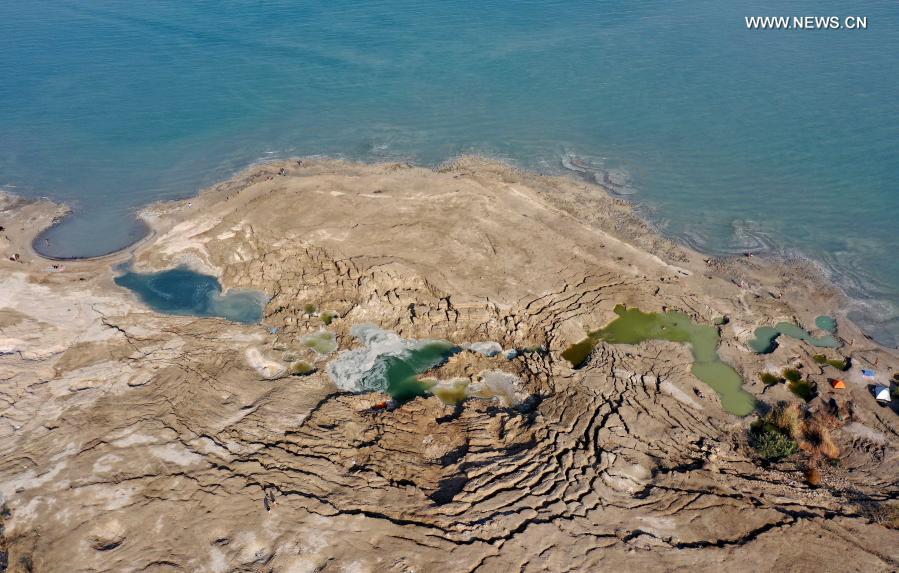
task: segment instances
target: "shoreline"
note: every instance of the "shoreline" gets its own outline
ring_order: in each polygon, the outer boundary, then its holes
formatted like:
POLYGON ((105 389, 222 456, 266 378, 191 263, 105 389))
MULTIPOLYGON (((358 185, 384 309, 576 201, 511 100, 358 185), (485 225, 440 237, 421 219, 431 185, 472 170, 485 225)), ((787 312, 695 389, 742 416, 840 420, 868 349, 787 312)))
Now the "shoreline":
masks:
MULTIPOLYGON (((461 154, 434 165, 418 164, 407 161, 382 161, 370 162, 331 156, 314 155, 291 157, 284 159, 261 159, 215 183, 181 199, 155 201, 140 207, 134 216, 147 231, 145 235, 128 245, 102 255, 87 257, 52 257, 41 252, 38 242, 45 232, 72 216, 73 212, 68 206, 46 198, 37 201, 48 201, 64 210, 63 215, 54 218, 49 225, 39 230, 28 246, 32 255, 53 263, 105 262, 114 263, 134 254, 157 237, 158 231, 153 225, 152 216, 159 210, 188 204, 220 188, 231 186, 240 181, 247 181, 262 174, 271 175, 269 168, 293 165, 296 161, 353 166, 399 165, 438 172, 457 163, 469 161, 500 169, 511 169, 527 176, 542 178, 561 178, 580 183, 600 190, 608 200, 627 207, 631 219, 620 239, 637 246, 645 239, 667 241, 693 258, 700 257, 712 261, 711 265, 739 273, 745 260, 754 259, 781 273, 800 272, 812 288, 833 292, 837 303, 849 303, 865 307, 869 301, 851 297, 832 276, 833 271, 817 260, 801 252, 779 253, 768 252, 745 257, 741 255, 706 252, 676 236, 669 236, 640 208, 640 204, 628 195, 621 195, 585 172, 570 168, 562 164, 562 171, 557 174, 549 174, 522 167, 507 159, 479 155, 461 154)), ((834 309, 829 311, 842 322, 849 322, 867 339, 885 350, 898 350, 899 346, 889 346, 848 317, 849 311, 834 309)), ((14 193, 4 192, 13 197, 20 197, 14 193)))
POLYGON ((38 247, 39 242, 44 238, 44 235, 52 229, 64 223, 65 220, 75 214, 70 209, 69 213, 59 220, 55 220, 51 225, 43 229, 35 236, 31 242, 31 251, 34 255, 46 260, 61 262, 82 261, 100 261, 107 258, 119 256, 127 252, 132 251, 141 244, 153 238, 153 232, 142 219, 136 218, 146 232, 140 237, 132 242, 124 246, 99 255, 85 256, 55 257, 42 252, 38 247))

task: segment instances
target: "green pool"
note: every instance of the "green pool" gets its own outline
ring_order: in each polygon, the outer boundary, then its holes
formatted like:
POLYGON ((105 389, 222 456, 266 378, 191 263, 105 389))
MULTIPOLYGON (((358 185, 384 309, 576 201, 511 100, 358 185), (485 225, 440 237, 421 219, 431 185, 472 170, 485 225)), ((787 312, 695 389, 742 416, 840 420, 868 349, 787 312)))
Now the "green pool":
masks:
POLYGON ((689 344, 694 360, 691 372, 718 393, 725 411, 742 416, 752 412, 756 403, 754 397, 742 388, 742 379, 732 367, 721 361, 717 353, 717 347, 720 339, 717 327, 695 323, 684 313, 673 311, 661 313, 647 313, 635 308, 629 308, 619 304, 613 311, 619 316, 605 327, 590 333, 587 338, 567 348, 561 355, 576 368, 583 366, 600 340, 612 344, 636 344, 650 340, 664 340, 689 344))

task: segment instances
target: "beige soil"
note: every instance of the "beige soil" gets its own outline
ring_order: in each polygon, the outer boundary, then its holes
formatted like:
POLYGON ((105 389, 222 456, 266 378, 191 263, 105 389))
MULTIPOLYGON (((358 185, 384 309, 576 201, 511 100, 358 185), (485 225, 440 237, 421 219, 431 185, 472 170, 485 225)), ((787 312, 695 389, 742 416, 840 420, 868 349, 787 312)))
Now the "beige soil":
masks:
POLYGON ((652 233, 627 204, 582 181, 536 175, 482 159, 463 158, 440 169, 302 159, 256 166, 188 201, 155 205, 144 211, 154 235, 131 250, 98 260, 58 262, 41 259, 29 246, 37 233, 66 212, 61 206, 0 196, 0 436, 0 492, 4 506, 1 543, 12 571, 659 571, 891 571, 899 568, 896 514, 899 421, 895 408, 877 406, 858 370, 873 367, 886 381, 899 366, 899 354, 870 342, 841 312, 841 297, 808 266, 744 258, 711 260, 652 233), (803 453, 768 467, 757 462, 745 436, 751 420, 724 413, 715 393, 691 375, 689 349, 667 342, 598 347, 586 367, 575 371, 559 356, 563 348, 610 321, 619 302, 648 311, 677 309, 706 324, 726 315, 719 354, 743 375, 746 389, 766 404, 799 400, 782 385, 764 388, 758 373, 799 365, 821 393, 808 407, 823 412, 831 398, 853 410, 851 422, 833 431, 841 459, 822 467, 820 487, 805 484, 803 453), (459 344, 494 341, 506 349, 544 345, 549 351, 509 360, 465 352, 428 376, 477 380, 485 370, 502 370, 517 376, 528 399, 514 409, 495 399, 471 399, 454 408, 433 397, 416 399, 393 410, 371 408, 386 396, 339 392, 326 372, 330 359, 302 347, 301 337, 322 327, 321 319, 305 311, 308 304, 338 313, 331 326, 342 351, 355 346, 350 327, 368 322, 410 338, 444 338, 459 344), (184 264, 219 277, 225 287, 254 287, 272 295, 263 325, 244 326, 217 319, 159 315, 113 284, 113 264, 131 258, 142 271, 184 264), (772 355, 754 356, 745 345, 756 327, 787 319, 809 326, 820 313, 836 316, 845 347, 825 354, 852 358, 845 391, 829 388, 834 369, 813 362, 817 349, 787 338, 772 355), (282 376, 289 354, 314 363, 318 370, 309 376, 282 376))

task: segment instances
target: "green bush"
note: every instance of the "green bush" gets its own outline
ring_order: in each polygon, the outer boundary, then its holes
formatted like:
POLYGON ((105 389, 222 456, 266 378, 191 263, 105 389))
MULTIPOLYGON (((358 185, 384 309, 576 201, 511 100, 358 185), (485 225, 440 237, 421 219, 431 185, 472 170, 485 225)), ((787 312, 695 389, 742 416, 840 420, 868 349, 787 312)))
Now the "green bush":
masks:
POLYGON ((832 359, 827 361, 829 365, 839 370, 844 371, 848 370, 850 365, 849 359, 832 359))
POLYGON ((778 384, 784 382, 784 378, 779 377, 771 373, 767 372, 760 373, 760 378, 763 383, 770 386, 778 384))
POLYGON ((812 382, 801 380, 792 381, 787 385, 790 391, 807 402, 811 401, 816 396, 816 385, 812 382))
POLYGON ((791 382, 797 382, 802 379, 802 375, 799 370, 788 368, 783 371, 784 377, 791 382))
POLYGON ((761 458, 770 461, 775 461, 789 456, 795 454, 798 450, 798 445, 796 441, 780 432, 776 429, 766 424, 760 431, 753 433, 751 439, 751 443, 761 458))
POLYGON ((316 368, 311 364, 305 361, 300 360, 293 362, 289 365, 289 373, 294 376, 304 376, 312 373, 316 371, 316 368))
POLYGON ((813 360, 817 363, 822 365, 826 364, 839 370, 844 371, 848 370, 851 361, 847 358, 833 359, 827 359, 825 355, 821 354, 813 355, 813 360))

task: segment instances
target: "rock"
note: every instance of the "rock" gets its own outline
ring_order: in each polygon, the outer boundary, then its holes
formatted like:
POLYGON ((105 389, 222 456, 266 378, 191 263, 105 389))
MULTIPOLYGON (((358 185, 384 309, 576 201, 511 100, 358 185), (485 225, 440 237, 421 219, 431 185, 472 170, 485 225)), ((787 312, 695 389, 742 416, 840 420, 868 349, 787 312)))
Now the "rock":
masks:
POLYGON ((288 366, 269 358, 265 357, 258 348, 248 348, 245 353, 246 360, 250 367, 254 369, 261 377, 267 380, 274 380, 285 376, 288 372, 288 366))
POLYGON ((115 549, 121 545, 126 539, 125 531, 123 526, 118 520, 111 520, 95 528, 88 537, 88 542, 93 550, 106 552, 115 549))

